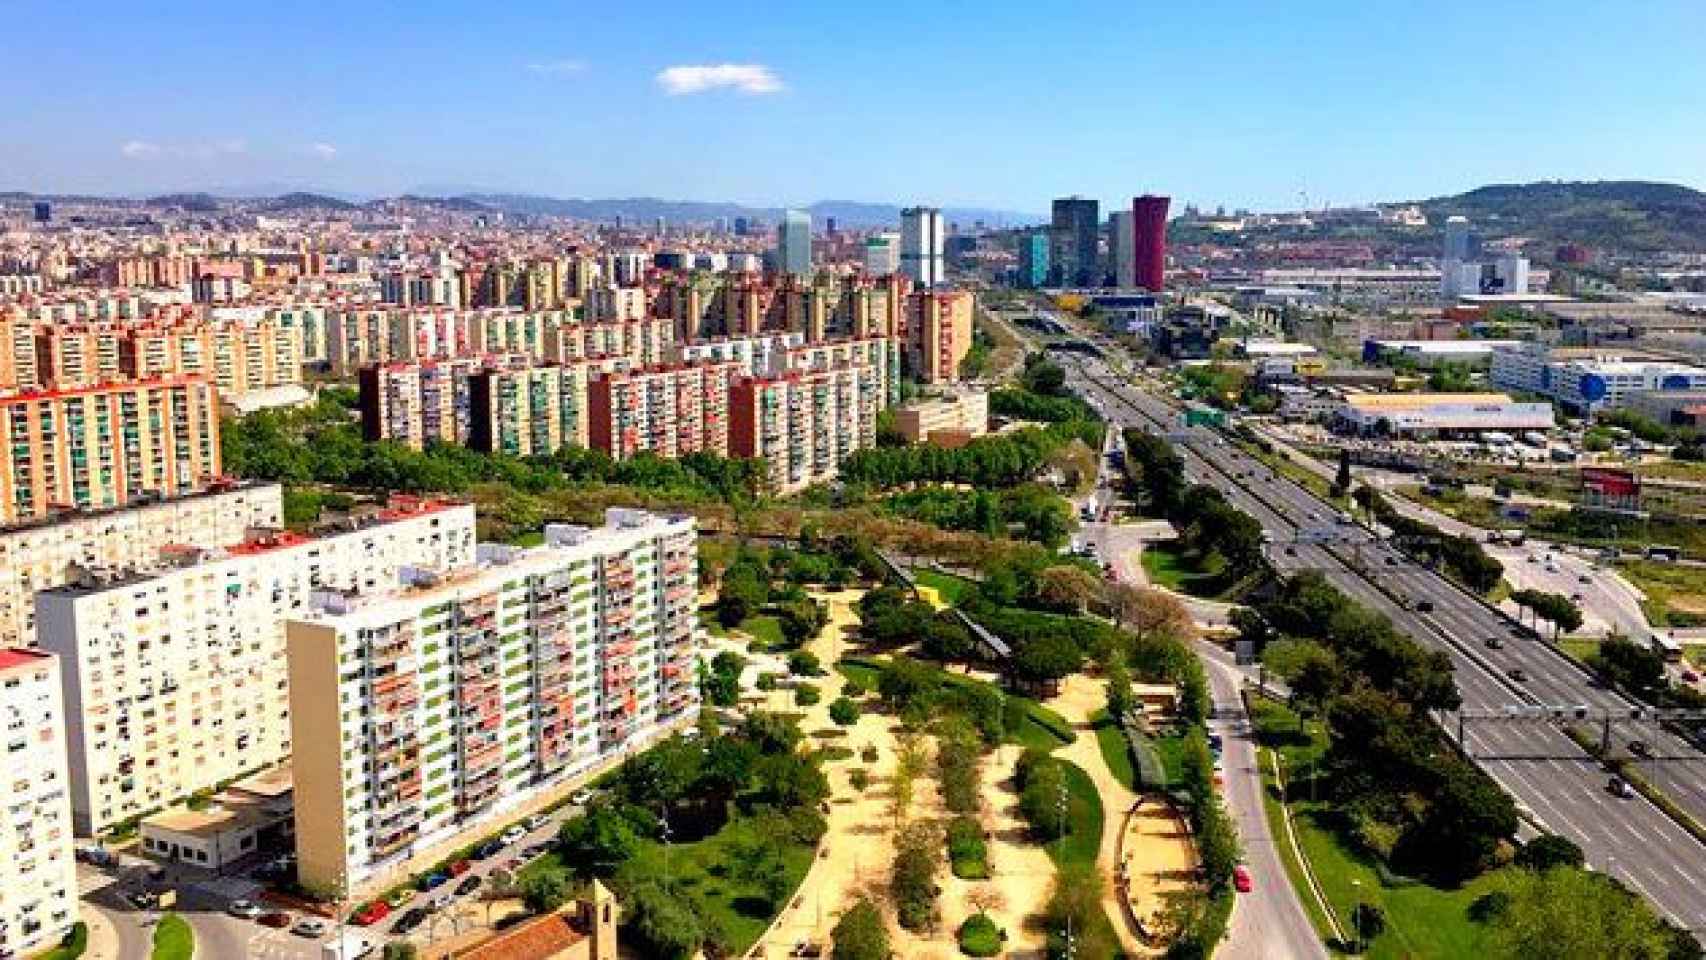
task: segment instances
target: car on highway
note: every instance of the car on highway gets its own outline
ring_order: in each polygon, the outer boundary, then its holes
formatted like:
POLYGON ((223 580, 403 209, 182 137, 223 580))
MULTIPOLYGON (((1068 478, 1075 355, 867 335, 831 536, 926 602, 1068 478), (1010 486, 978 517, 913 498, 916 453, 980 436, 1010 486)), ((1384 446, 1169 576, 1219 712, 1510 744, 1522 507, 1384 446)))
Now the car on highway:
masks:
POLYGON ((1418 612, 1425 613, 1430 613, 1434 611, 1434 605, 1432 601, 1424 599, 1416 603, 1415 608, 1418 612))
POLYGON ((1486 638, 1484 643, 1487 648, 1495 650, 1504 648, 1504 640, 1496 636, 1486 638))
POLYGON ((252 920, 260 916, 263 910, 260 906, 252 901, 244 899, 238 899, 230 902, 227 906, 227 914, 240 919, 252 920))
POLYGON ((291 928, 292 933, 299 936, 314 938, 318 938, 324 935, 330 927, 326 920, 315 917, 308 917, 297 921, 291 928))
POLYGON ((1638 740, 1631 740, 1628 744, 1628 749, 1631 754, 1640 757, 1645 757, 1649 756, 1649 747, 1644 741, 1638 740))
POLYGON ((277 929, 285 929, 291 926, 292 920, 291 915, 284 911, 273 911, 262 914, 256 921, 266 927, 277 929))
POLYGON ((407 934, 420 926, 426 919, 428 915, 426 910, 420 907, 413 907, 400 916, 392 928, 393 934, 407 934))
POLYGON ((1621 777, 1614 776, 1609 779, 1607 786, 1608 791, 1614 796, 1625 799, 1632 798, 1635 793, 1629 783, 1621 777))
POLYGON ((455 889, 455 893, 459 896, 465 896, 479 889, 483 881, 481 876, 477 875, 471 875, 466 877, 459 883, 455 889))
POLYGON ((1521 667, 1512 667, 1507 672, 1507 676, 1512 680, 1520 683, 1527 682, 1528 675, 1525 669, 1521 667))
POLYGON ((1252 893, 1254 885, 1253 877, 1246 865, 1239 864, 1234 869, 1233 874, 1234 886, 1238 893, 1252 893))

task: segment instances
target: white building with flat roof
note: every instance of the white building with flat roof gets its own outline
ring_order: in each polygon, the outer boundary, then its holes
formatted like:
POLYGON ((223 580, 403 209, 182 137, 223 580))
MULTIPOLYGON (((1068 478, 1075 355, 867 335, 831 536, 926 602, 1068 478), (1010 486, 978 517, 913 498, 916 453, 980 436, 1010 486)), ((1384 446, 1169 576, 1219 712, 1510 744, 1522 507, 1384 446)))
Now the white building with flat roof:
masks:
POLYGON ((1347 394, 1335 415, 1335 421, 1341 428, 1367 435, 1386 436, 1431 435, 1495 431, 1548 431, 1555 425, 1555 414, 1551 403, 1517 402, 1499 393, 1471 394, 1368 394, 1347 394))
POLYGON ((65 723, 58 663, 53 656, 34 650, 0 648, 0 740, 5 752, 0 755, 0 900, 0 957, 26 956, 59 943, 77 922, 79 897, 73 849, 73 830, 66 769, 65 723))

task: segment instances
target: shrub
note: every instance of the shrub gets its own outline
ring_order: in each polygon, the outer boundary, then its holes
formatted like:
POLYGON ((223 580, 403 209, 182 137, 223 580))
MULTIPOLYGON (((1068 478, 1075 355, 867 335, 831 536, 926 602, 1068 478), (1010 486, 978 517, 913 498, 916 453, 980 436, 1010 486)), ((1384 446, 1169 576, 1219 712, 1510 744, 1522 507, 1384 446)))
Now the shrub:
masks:
POLYGON ((778 681, 778 675, 771 672, 764 672, 759 674, 755 682, 756 688, 760 691, 768 692, 776 689, 778 681))
POLYGON ((799 676, 820 676, 824 673, 818 656, 810 651, 802 650, 796 650, 789 654, 787 662, 790 673, 799 676))
POLYGON ((829 718, 836 724, 842 726, 849 726, 856 722, 860 715, 860 710, 857 703, 845 696, 841 696, 831 703, 829 710, 829 718))
POLYGON ((993 957, 1001 952, 1004 938, 1003 933, 985 913, 979 912, 964 920, 958 932, 958 940, 961 951, 970 957, 993 957))
POLYGON ((832 931, 832 960, 888 960, 890 953, 888 932, 880 911, 869 899, 861 899, 842 916, 832 931))
POLYGON ((879 756, 879 750, 873 745, 867 745, 862 750, 860 755, 863 762, 868 763, 872 763, 876 762, 879 756))
POLYGON ((929 823, 915 822, 902 830, 896 839, 896 853, 891 872, 890 892, 901 927, 915 931, 924 930, 934 925, 939 889, 934 880, 941 861, 941 845, 933 827, 929 823))
POLYGON ((849 781, 851 786, 856 790, 862 792, 869 786, 869 774, 864 768, 858 768, 851 771, 849 775, 849 781))
POLYGON ((817 686, 812 684, 800 684, 794 691, 796 704, 800 706, 812 706, 821 701, 821 694, 817 686))
POLYGON ((947 847, 951 870, 955 876, 964 879, 984 879, 988 877, 987 850, 982 824, 975 818, 970 816, 959 816, 950 822, 947 831, 947 847))

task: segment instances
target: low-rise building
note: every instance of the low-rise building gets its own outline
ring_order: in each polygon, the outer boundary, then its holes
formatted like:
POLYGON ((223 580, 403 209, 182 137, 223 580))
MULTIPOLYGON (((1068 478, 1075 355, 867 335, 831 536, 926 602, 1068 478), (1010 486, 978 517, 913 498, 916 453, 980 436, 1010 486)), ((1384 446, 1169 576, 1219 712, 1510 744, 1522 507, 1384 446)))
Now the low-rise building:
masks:
POLYGON ((469 564, 474 557, 474 512, 471 506, 398 497, 386 509, 352 519, 344 527, 317 537, 274 531, 233 545, 169 549, 160 563, 150 568, 101 572, 36 595, 37 640, 41 648, 60 655, 66 713, 69 783, 74 821, 79 834, 91 835, 252 771, 278 763, 291 753, 284 622, 306 611, 314 592, 333 588, 371 590, 392 582, 403 566, 449 570, 469 564))
POLYGON ((1336 413, 1336 423, 1343 429, 1367 435, 1386 436, 1425 436, 1452 435, 1490 431, 1546 431, 1555 427, 1555 415, 1551 403, 1515 402, 1506 394, 1492 393, 1464 394, 1426 393, 1373 394, 1362 393, 1346 396, 1336 413))
POLYGON ((940 446, 957 447, 985 434, 988 428, 988 393, 980 390, 966 390, 949 396, 925 400, 900 408, 896 412, 896 426, 909 443, 930 442, 940 446))
POLYGON ((602 761, 618 756, 692 714, 697 702, 697 537, 693 520, 613 508, 600 529, 548 525, 545 545, 529 549, 481 545, 479 564, 433 575, 404 571, 398 589, 348 593, 324 591, 288 625, 291 710, 299 872, 302 882, 344 892, 374 883, 415 853, 490 823, 545 791, 565 789, 602 761))
POLYGON ((0 872, 0 957, 25 956, 60 942, 78 920, 78 894, 65 749, 65 722, 58 663, 55 657, 35 650, 0 649, 0 712, 5 750, 0 766, 0 872))

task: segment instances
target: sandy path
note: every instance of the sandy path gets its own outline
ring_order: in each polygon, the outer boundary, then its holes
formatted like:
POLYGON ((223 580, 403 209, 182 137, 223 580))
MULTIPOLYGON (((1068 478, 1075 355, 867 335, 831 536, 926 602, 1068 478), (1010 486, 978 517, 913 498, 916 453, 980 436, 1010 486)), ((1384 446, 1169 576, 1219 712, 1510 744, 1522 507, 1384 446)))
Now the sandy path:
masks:
MULTIPOLYGON (((1138 797, 1112 774, 1102 757, 1089 716, 1106 705, 1105 681, 1076 673, 1065 679, 1057 696, 1047 701, 1047 705, 1067 718, 1079 733, 1073 743, 1057 751, 1056 755, 1075 763, 1089 775, 1101 798, 1104 812, 1102 834, 1097 866, 1104 879, 1104 909, 1125 950, 1134 955, 1154 953, 1139 940, 1127 919, 1118 880, 1119 847, 1128 812, 1136 806, 1138 797)), ((1142 869, 1141 865, 1134 863, 1132 870, 1142 869)))

